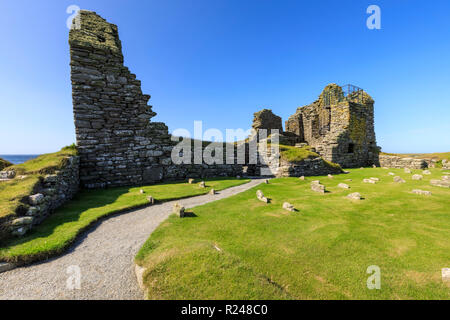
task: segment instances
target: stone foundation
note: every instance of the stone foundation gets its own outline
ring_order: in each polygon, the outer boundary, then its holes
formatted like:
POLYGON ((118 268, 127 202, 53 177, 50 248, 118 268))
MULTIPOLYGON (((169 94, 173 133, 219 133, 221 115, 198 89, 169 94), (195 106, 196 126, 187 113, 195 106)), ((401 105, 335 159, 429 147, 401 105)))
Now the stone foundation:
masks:
POLYGON ((404 158, 396 156, 386 155, 379 155, 379 163, 381 167, 396 168, 422 169, 427 168, 428 168, 428 164, 425 160, 421 159, 409 158, 404 158))
POLYGON ((77 193, 79 186, 79 156, 68 157, 60 172, 59 171, 54 174, 43 177, 35 187, 32 194, 22 200, 22 204, 17 210, 14 215, 10 215, 4 218, 0 219, 0 240, 6 239, 12 236, 22 236, 49 216, 53 211, 67 202, 77 193))

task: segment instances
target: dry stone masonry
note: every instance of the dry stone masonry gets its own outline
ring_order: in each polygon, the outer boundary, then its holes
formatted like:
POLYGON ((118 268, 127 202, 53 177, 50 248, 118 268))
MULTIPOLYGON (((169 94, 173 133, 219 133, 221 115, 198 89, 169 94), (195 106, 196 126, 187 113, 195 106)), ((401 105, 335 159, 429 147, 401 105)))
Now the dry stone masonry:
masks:
POLYGON ((0 219, 0 241, 13 236, 23 236, 35 226, 39 224, 46 218, 56 209, 61 206, 74 197, 78 190, 79 186, 79 156, 73 156, 67 158, 61 169, 53 174, 44 176, 38 184, 34 188, 33 193, 24 199, 13 215, 9 215, 0 219))

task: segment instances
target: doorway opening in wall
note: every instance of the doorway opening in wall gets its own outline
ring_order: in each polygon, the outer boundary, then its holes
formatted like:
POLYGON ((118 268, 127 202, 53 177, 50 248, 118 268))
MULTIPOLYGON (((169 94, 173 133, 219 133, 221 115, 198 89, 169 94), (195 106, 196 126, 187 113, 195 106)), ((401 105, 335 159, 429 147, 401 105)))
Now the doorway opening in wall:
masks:
POLYGON ((354 145, 355 144, 351 143, 348 145, 348 149, 347 153, 354 153, 354 145))

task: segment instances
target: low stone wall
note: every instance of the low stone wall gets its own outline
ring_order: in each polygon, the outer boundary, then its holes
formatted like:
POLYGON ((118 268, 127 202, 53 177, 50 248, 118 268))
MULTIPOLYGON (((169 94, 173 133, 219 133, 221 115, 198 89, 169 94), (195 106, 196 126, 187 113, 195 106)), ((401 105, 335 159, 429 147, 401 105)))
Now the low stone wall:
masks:
POLYGON ((54 174, 44 176, 35 187, 32 194, 22 200, 22 204, 13 215, 10 215, 0 220, 0 240, 14 236, 22 236, 35 226, 39 224, 53 212, 57 208, 64 204, 69 200, 77 193, 79 186, 79 156, 67 157, 62 169, 54 174))
POLYGON ((421 169, 428 168, 428 162, 423 159, 408 158, 404 158, 396 156, 386 155, 379 155, 379 159, 380 165, 381 167, 396 168, 400 168, 421 169))
POLYGON ((311 176, 315 176, 331 174, 335 174, 342 173, 342 169, 333 167, 327 164, 321 157, 310 159, 306 159, 300 162, 289 162, 282 160, 280 162, 280 166, 276 175, 278 177, 292 177, 311 176))
POLYGON ((443 161, 442 159, 442 168, 446 170, 450 170, 450 161, 448 161, 444 159, 443 161))

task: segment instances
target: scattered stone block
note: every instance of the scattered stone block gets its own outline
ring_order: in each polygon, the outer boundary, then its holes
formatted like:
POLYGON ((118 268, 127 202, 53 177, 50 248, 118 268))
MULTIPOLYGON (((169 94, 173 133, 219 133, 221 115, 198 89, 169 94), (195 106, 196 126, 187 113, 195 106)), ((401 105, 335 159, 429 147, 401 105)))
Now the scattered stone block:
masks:
POLYGON ((152 205, 155 203, 155 199, 151 196, 148 196, 147 198, 148 202, 152 205))
POLYGON ((442 271, 442 278, 443 282, 450 282, 450 268, 443 268, 442 271))
POLYGON ((256 195, 258 200, 262 201, 263 202, 267 203, 269 202, 268 198, 264 196, 263 192, 261 190, 257 190, 256 195))
POLYGON ((425 175, 431 175, 431 172, 428 170, 424 170, 423 173, 425 175))
POLYGON ((311 190, 312 190, 319 193, 325 193, 326 189, 325 191, 325 186, 320 184, 321 183, 317 180, 311 183, 311 190))
POLYGON ((188 178, 188 183, 191 184, 195 183, 194 182, 194 179, 190 178, 189 180, 188 178))
POLYGON ((363 179, 363 182, 366 183, 376 184, 376 181, 371 179, 363 179))
POLYGON ((29 203, 32 205, 37 205, 41 204, 44 200, 44 195, 40 193, 37 194, 29 196, 29 203))
POLYGON ((330 174, 328 174, 328 178, 333 179, 333 176, 330 174))
POLYGON ((142 189, 141 188, 139 192, 141 193, 139 194, 144 194, 146 192, 142 189))
POLYGON ((450 176, 449 176, 445 175, 447 176, 442 176, 442 180, 448 180, 446 181, 450 180, 450 176))
POLYGON ((377 168, 377 167, 374 163, 372 166, 373 168, 377 168))
POLYGON ((266 178, 264 182, 266 183, 264 184, 269 184, 269 180, 267 179, 266 178))
POLYGON ((300 176, 299 179, 301 180, 305 180, 305 176, 300 176))
POLYGON ((282 208, 283 206, 283 210, 284 209, 291 212, 295 212, 296 210, 293 205, 287 202, 284 202, 282 208))
POLYGON ((372 177, 369 179, 377 182, 381 181, 380 180, 380 179, 375 177, 372 177))
POLYGON ((343 183, 339 183, 338 186, 339 188, 348 189, 350 188, 347 184, 343 183))
POLYGON ((423 195, 431 196, 433 194, 429 191, 426 191, 418 189, 414 189, 413 191, 412 189, 412 193, 416 194, 423 195))
POLYGON ((11 270, 15 268, 15 265, 11 263, 4 262, 0 262, 0 273, 5 272, 11 270))
POLYGON ((423 176, 419 174, 415 174, 412 176, 412 180, 422 180, 423 178, 423 176))
POLYGON ((411 172, 412 171, 408 168, 404 168, 404 172, 410 174, 411 172))
POLYGON ((199 183, 199 187, 202 188, 206 188, 206 185, 204 181, 203 181, 199 183))
POLYGON ((215 189, 211 189, 209 192, 210 195, 215 195, 216 193, 215 189))
POLYGON ((391 172, 389 172, 388 175, 395 176, 395 173, 391 172))
POLYGON ((399 176, 395 176, 393 180, 395 181, 393 182, 400 183, 405 183, 406 181, 399 176))
POLYGON ((353 193, 352 193, 348 195, 347 194, 347 198, 355 200, 361 200, 361 194, 357 192, 353 193))
POLYGON ((173 205, 173 213, 174 213, 181 218, 185 217, 185 208, 182 206, 181 206, 178 202, 173 205))
POLYGON ((441 187, 450 188, 450 180, 430 180, 431 185, 437 186, 441 187))

